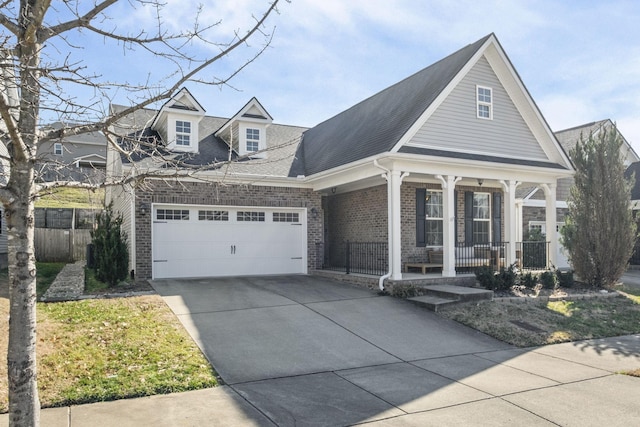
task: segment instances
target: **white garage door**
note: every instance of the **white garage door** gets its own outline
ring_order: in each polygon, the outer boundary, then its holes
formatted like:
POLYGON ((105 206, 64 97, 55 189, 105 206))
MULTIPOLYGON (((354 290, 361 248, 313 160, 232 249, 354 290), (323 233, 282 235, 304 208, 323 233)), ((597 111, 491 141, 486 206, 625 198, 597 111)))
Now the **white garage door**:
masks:
POLYGON ((306 225, 304 209, 240 207, 153 205, 152 248, 153 278, 203 277, 248 275, 306 273, 306 225))

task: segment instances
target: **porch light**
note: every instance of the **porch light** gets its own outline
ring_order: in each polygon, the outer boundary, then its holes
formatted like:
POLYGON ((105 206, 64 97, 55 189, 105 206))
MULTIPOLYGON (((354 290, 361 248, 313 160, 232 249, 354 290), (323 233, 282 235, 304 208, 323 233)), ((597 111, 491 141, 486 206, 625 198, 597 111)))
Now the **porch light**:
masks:
POLYGON ((482 186, 483 182, 484 182, 483 179, 478 179, 477 178, 478 186, 482 186))
POLYGON ((149 205, 150 204, 142 202, 144 203, 140 203, 139 210, 140 214, 144 216, 145 215, 146 215, 149 209, 149 205))
POLYGON ((317 219, 318 217, 318 212, 316 208, 314 206, 311 210, 311 214, 313 219, 317 219))

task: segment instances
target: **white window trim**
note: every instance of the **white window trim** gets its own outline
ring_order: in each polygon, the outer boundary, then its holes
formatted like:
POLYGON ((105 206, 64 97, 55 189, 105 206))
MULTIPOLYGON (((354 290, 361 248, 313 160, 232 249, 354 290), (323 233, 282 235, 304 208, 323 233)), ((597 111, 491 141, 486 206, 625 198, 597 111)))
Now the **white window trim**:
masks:
POLYGON ((183 147, 190 147, 191 145, 193 122, 186 120, 175 120, 175 140, 176 146, 183 147), (179 132, 178 129, 178 123, 182 123, 181 127, 184 128, 184 123, 189 123, 189 132, 183 132, 185 131, 179 132), (180 143, 179 144, 178 140, 180 136, 187 137, 188 144, 180 143))
POLYGON ((488 214, 488 218, 476 218, 475 213, 475 204, 473 207, 474 213, 473 211, 473 216, 472 220, 474 225, 477 222, 488 222, 488 241, 491 242, 493 234, 492 233, 492 204, 492 196, 490 192, 474 192, 474 200, 476 195, 488 195, 488 208, 489 212, 488 214))
POLYGON ((53 150, 54 155, 61 156, 63 156, 64 151, 62 143, 54 143, 53 150))
MULTIPOLYGON (((444 218, 442 216, 440 217, 427 217, 425 213, 425 222, 426 221, 440 221, 442 222, 444 218)), ((442 190, 430 189, 426 189, 426 193, 443 193, 443 191, 442 190)), ((440 245, 431 245, 427 244, 426 247, 429 248, 440 248, 444 246, 440 245)), ((444 237, 444 223, 443 225, 443 232, 442 241, 444 237)), ((426 199, 425 201, 425 211, 426 213, 426 199)), ((443 202, 443 199, 441 195, 441 199, 443 202)), ((425 227, 426 229, 426 224, 425 227)))
MULTIPOLYGON (((528 222, 528 229, 530 230, 535 226, 539 226, 541 230, 542 233, 546 235, 546 222, 544 221, 539 221, 533 220, 528 222)), ((561 229, 565 224, 564 222, 556 222, 557 233, 558 232, 559 233, 561 229)))
POLYGON ((493 103, 494 97, 492 88, 490 87, 480 85, 476 85, 476 112, 477 118, 487 120, 493 120, 493 103), (482 101, 478 98, 480 97, 479 92, 480 89, 489 90, 491 98, 491 102, 482 101), (480 106, 487 106, 489 110, 489 117, 485 117, 480 115, 480 106))
POLYGON ((261 150, 261 138, 262 132, 260 128, 252 127, 247 127, 245 130, 245 149, 247 153, 254 153, 261 150), (258 133, 258 139, 248 138, 248 135, 249 131, 257 131, 258 133), (248 146, 249 142, 258 144, 257 145, 257 149, 255 150, 249 150, 248 146))

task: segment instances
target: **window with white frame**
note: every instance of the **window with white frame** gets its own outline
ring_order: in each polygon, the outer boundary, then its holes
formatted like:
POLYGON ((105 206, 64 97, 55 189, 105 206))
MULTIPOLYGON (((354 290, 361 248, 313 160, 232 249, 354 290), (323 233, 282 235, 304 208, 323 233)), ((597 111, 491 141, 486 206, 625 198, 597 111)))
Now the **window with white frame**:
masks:
POLYGON ((246 152, 255 152, 259 150, 260 134, 260 130, 253 128, 246 128, 246 152))
POLYGON ((176 120, 176 145, 181 146, 190 146, 191 144, 190 137, 191 139, 191 122, 187 121, 176 120))
POLYGON ((491 223, 490 200, 490 193, 473 193, 473 242, 477 244, 489 243, 491 234, 491 223))
POLYGON ((54 143, 53 149, 54 155, 61 156, 63 155, 63 147, 62 143, 54 143))
POLYGON ((432 190, 427 190, 425 197, 425 240, 427 246, 441 246, 443 243, 443 206, 442 191, 432 190))
POLYGON ((492 101, 493 97, 491 88, 482 86, 476 86, 477 94, 477 118, 487 119, 491 120, 493 118, 492 109, 492 101))

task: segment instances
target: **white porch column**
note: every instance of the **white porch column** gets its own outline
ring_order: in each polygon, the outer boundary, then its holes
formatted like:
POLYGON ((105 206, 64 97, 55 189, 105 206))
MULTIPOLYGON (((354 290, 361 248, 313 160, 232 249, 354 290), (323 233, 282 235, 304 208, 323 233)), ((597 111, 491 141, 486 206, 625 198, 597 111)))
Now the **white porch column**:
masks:
POLYGON ((516 189, 519 184, 520 183, 513 180, 506 181, 500 181, 503 186, 505 194, 504 207, 504 219, 505 241, 507 244, 505 250, 505 266, 508 267, 516 261, 517 222, 516 213, 516 204, 515 197, 516 189))
POLYGON ((558 244, 557 226, 556 207, 556 191, 557 183, 552 183, 550 184, 542 184, 541 187, 543 188, 545 195, 545 218, 546 238, 549 243, 550 241, 548 259, 553 266, 557 266, 558 244))
POLYGON ((388 199, 390 203, 389 216, 390 225, 389 229, 391 233, 389 237, 389 255, 391 262, 391 280, 402 280, 401 245, 401 185, 402 181, 409 173, 402 173, 396 170, 389 171, 390 179, 388 189, 390 196, 388 199))
POLYGON ((455 266, 455 246, 456 242, 455 229, 455 213, 456 205, 454 189, 455 185, 461 178, 450 175, 444 177, 437 174, 436 178, 441 181, 443 192, 443 264, 442 277, 456 277, 455 266))

